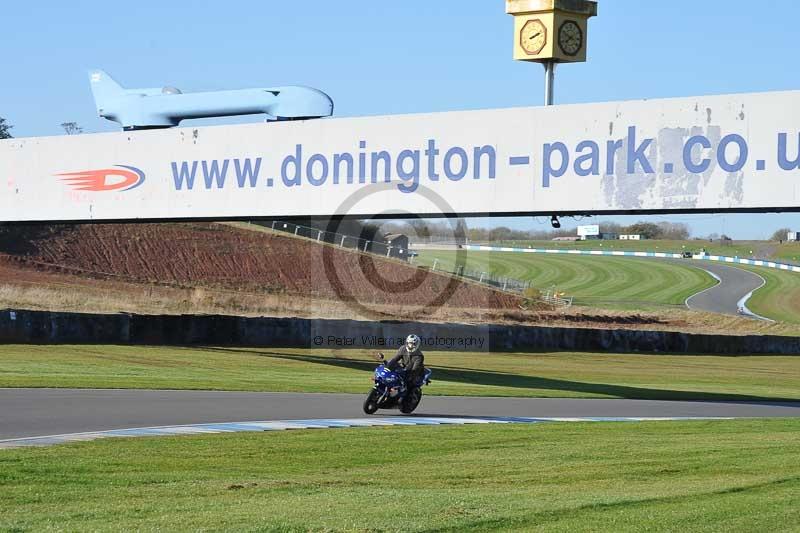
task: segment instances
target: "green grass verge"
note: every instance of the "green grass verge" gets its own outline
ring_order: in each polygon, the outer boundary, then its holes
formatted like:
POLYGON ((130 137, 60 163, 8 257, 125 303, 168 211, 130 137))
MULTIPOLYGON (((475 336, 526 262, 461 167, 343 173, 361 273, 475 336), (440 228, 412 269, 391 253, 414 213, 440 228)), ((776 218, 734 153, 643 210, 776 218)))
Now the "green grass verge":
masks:
POLYGON ((782 245, 778 246, 775 252, 771 256, 772 259, 780 261, 786 261, 791 263, 800 264, 800 243, 785 243, 782 245))
POLYGON ((759 267, 752 267, 736 264, 737 268, 742 268, 757 273, 767 282, 765 286, 755 292, 747 303, 747 307, 755 313, 773 320, 795 324, 800 324, 800 273, 789 272, 759 267))
MULTIPOLYGON (((575 256, 515 253, 511 252, 480 252, 468 251, 466 255, 465 269, 532 282, 533 287, 543 290, 553 287, 575 298, 575 304, 599 307, 624 308, 645 304, 683 306, 688 297, 717 283, 708 273, 692 266, 650 259, 589 256, 575 256)), ((438 261, 437 267, 452 270, 456 262, 456 251, 422 251, 419 257, 419 264, 429 266, 438 261)))
MULTIPOLYGON (((547 354, 427 352, 426 364, 434 370, 434 383, 424 392, 435 395, 681 399, 706 399, 711 400, 800 399, 800 357, 782 356, 743 356, 629 355, 561 353, 547 354)), ((374 364, 365 350, 337 351, 323 349, 181 348, 115 346, 12 346, 3 346, 0 358, 0 387, 132 388, 367 393, 374 364)))
POLYGON ((796 531, 800 520, 800 419, 629 423, 555 423, 534 425, 347 429, 107 440, 37 449, 0 450, 0 530, 15 531, 144 531, 169 530, 350 531, 796 531))

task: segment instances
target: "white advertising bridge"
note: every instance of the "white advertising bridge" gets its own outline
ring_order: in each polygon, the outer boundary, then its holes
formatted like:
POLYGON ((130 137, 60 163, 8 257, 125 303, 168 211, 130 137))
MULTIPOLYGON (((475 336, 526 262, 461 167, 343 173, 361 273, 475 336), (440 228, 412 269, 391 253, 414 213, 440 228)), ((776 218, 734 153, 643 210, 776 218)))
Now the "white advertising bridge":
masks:
POLYGON ((800 91, 643 101, 241 125, 0 140, 0 222, 236 219, 347 216, 355 217, 509 215, 746 211, 800 211, 800 91))

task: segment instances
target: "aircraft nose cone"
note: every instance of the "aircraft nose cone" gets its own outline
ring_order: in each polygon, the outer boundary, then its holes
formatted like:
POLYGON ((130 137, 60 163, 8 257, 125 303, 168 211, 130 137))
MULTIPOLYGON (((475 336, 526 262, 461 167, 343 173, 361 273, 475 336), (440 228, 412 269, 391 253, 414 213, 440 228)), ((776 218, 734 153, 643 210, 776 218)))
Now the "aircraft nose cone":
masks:
POLYGON ((334 103, 330 96, 323 92, 315 88, 299 86, 281 87, 280 93, 276 98, 276 104, 273 108, 272 114, 277 117, 284 118, 312 118, 327 117, 333 114, 334 103))

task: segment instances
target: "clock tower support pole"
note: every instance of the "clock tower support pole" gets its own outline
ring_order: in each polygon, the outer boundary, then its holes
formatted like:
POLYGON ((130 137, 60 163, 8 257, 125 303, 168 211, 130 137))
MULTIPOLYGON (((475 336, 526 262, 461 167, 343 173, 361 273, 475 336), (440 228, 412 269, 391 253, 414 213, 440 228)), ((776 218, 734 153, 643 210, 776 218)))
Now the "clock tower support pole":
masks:
POLYGON ((552 106, 554 102, 554 90, 556 61, 547 61, 543 63, 545 70, 545 99, 544 106, 552 106))

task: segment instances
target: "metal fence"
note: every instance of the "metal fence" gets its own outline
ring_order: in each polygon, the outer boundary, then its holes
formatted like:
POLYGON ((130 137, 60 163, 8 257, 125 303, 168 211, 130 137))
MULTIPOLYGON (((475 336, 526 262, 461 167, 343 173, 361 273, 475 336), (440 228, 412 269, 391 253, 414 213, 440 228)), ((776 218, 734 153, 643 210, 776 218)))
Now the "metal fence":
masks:
POLYGON ((472 280, 482 284, 488 285, 508 292, 521 293, 532 286, 531 281, 524 281, 512 278, 496 276, 490 273, 483 271, 466 269, 463 265, 449 268, 441 264, 438 260, 434 260, 431 271, 436 272, 442 272, 447 274, 472 280))
MULTIPOLYGON (((356 250, 386 257, 394 257, 404 259, 409 255, 409 249, 397 246, 392 246, 384 242, 366 239, 344 234, 331 232, 281 221, 273 221, 270 227, 274 230, 293 234, 293 235, 331 244, 344 248, 356 250)), ((413 256, 408 258, 413 261, 413 256)))
POLYGON ((568 297, 562 292, 558 292, 556 288, 551 288, 541 294, 542 301, 558 307, 571 307, 575 297, 568 297))
MULTIPOLYGON (((356 250, 381 256, 407 259, 410 263, 414 263, 416 253, 408 249, 390 245, 383 242, 346 235, 281 221, 272 221, 271 226, 272 230, 289 233, 301 237, 338 246, 344 248, 356 250)), ((490 273, 467 269, 462 266, 447 268, 440 264, 438 260, 434 260, 431 271, 463 278, 504 291, 520 294, 532 286, 530 281, 524 281, 512 278, 495 276, 490 273)))

